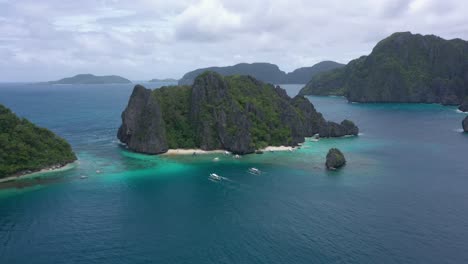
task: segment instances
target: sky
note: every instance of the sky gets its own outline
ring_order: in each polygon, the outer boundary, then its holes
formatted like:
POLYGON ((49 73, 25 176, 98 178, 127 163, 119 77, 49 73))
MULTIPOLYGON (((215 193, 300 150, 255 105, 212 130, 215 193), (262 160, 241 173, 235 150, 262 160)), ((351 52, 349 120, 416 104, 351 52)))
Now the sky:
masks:
POLYGON ((132 80, 146 80, 154 78, 179 78, 186 72, 202 67, 231 65, 242 62, 268 62, 276 64, 283 70, 287 72, 325 60, 332 60, 343 63, 370 53, 377 42, 395 32, 407 31, 423 34, 434 34, 447 39, 458 38, 468 40, 468 0, 328 0, 324 1, 304 0, 119 0, 0 0, 0 82, 18 82, 55 80, 81 73, 92 73, 98 75, 120 75, 132 80))

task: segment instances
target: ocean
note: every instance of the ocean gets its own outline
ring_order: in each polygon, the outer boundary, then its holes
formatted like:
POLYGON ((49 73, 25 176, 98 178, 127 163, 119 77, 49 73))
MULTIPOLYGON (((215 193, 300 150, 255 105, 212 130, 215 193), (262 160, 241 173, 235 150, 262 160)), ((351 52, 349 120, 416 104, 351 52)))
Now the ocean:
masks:
MULTIPOLYGON (((461 122, 465 115, 457 112, 455 107, 427 104, 354 104, 341 97, 308 97, 328 120, 340 121, 346 118, 354 121, 360 128, 360 136, 306 142, 301 149, 291 152, 278 152, 244 156, 239 159, 219 154, 189 156, 149 156, 129 152, 116 139, 121 114, 127 103, 134 85, 45 85, 0 83, 0 102, 34 123, 50 129, 70 142, 79 159, 72 169, 47 175, 49 181, 13 188, 0 189, 0 263, 252 263, 468 263, 468 162, 467 157, 468 135, 461 132, 461 122), (343 169, 333 172, 326 171, 324 165, 326 153, 332 147, 341 148, 348 162, 343 169), (218 182, 210 180, 209 173, 216 173, 224 178, 218 182), (252 166, 264 172, 256 176, 247 172, 252 166)), ((296 94, 302 85, 285 85, 291 95, 296 94)), ((172 83, 142 83, 150 89, 172 83)))

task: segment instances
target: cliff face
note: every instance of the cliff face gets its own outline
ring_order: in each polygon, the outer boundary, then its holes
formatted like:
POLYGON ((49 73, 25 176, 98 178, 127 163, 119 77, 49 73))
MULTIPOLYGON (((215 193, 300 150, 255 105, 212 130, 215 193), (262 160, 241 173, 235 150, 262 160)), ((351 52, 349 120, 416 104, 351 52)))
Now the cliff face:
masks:
POLYGON ((351 62, 343 68, 317 75, 301 90, 300 95, 345 95, 351 102, 381 102, 438 103, 453 105, 459 105, 468 93, 468 42, 459 39, 447 40, 431 35, 423 36, 418 34, 414 35, 408 32, 396 33, 378 43, 369 56, 365 56, 351 62))
POLYGON ((158 101, 152 95, 151 90, 147 89, 140 85, 136 85, 134 89, 129 101, 128 106, 122 114, 122 124, 118 131, 118 137, 121 142, 126 143, 129 148, 142 153, 155 154, 166 152, 168 148, 166 138, 165 124, 163 120, 160 106, 158 101))
POLYGON ((228 85, 224 79, 217 74, 204 74, 201 78, 197 78, 192 88, 191 103, 191 122, 195 133, 196 141, 201 149, 226 149, 236 153, 249 153, 255 150, 251 137, 250 130, 252 125, 247 116, 247 115, 235 101, 229 91, 228 85))
POLYGON ((321 114, 316 111, 311 102, 301 96, 291 99, 283 89, 257 80, 249 76, 233 76, 225 77, 213 72, 205 72, 196 78, 193 86, 183 86, 165 87, 152 91, 137 85, 134 90, 126 110, 122 114, 122 124, 118 133, 118 138, 128 145, 129 149, 139 152, 155 154, 165 152, 169 148, 200 148, 206 150, 223 149, 240 154, 252 153, 256 150, 270 145, 279 146, 279 145, 294 146, 304 141, 304 137, 308 137, 318 133, 323 137, 331 137, 347 135, 357 135, 358 129, 349 121, 339 124, 325 121, 321 114))

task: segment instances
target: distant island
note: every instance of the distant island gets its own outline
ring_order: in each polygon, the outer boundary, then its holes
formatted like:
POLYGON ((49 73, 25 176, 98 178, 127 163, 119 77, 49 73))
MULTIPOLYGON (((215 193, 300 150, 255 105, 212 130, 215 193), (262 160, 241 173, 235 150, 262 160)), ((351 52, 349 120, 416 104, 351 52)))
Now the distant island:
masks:
POLYGON ((214 71, 224 76, 235 75, 249 75, 261 81, 274 84, 305 84, 311 80, 313 76, 319 73, 343 67, 345 65, 332 61, 324 61, 309 67, 305 67, 297 69, 289 73, 282 72, 277 65, 266 63, 251 63, 253 64, 243 63, 237 64, 233 66, 219 67, 212 67, 199 69, 186 73, 178 82, 179 85, 192 85, 197 76, 206 71, 214 71))
POLYGON ((114 75, 106 76, 96 76, 92 74, 78 74, 78 75, 71 77, 61 79, 57 81, 51 81, 47 83, 52 84, 121 84, 132 83, 131 81, 122 77, 114 75))
POLYGON ((460 39, 446 40, 433 35, 427 35, 413 34, 409 32, 403 32, 393 34, 376 45, 370 55, 361 57, 348 63, 345 67, 316 75, 300 92, 301 95, 341 95, 353 102, 391 102, 414 103, 439 103, 447 105, 460 105, 465 97, 468 96, 468 42, 460 39))
POLYGON ((179 82, 177 81, 179 80, 170 78, 166 78, 164 79, 152 79, 148 82, 179 82))
POLYGON ((322 137, 338 137, 348 135, 358 135, 358 129, 353 122, 346 120, 339 124, 332 122, 327 122, 308 100, 302 96, 290 98, 282 88, 262 82, 250 76, 243 76, 237 75, 224 77, 214 72, 205 72, 197 77, 192 86, 174 86, 151 90, 147 89, 140 85, 135 86, 127 107, 122 114, 122 123, 117 135, 121 142, 126 143, 129 149, 138 152, 150 154, 157 154, 164 153, 171 149, 192 149, 213 150, 222 149, 238 154, 248 154, 269 146, 296 146, 308 137, 318 134, 322 137))
POLYGON ((59 168, 77 159, 70 146, 66 141, 47 129, 38 127, 30 122, 26 119, 17 117, 11 110, 0 104, 0 179, 10 176, 26 174, 48 168, 59 168))

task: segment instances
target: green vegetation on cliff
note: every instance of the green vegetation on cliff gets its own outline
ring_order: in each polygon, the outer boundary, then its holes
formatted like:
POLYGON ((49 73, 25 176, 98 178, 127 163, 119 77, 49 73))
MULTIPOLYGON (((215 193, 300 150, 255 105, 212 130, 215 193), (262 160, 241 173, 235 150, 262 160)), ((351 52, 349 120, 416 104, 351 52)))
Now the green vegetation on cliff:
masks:
POLYGON ((167 142, 170 149, 183 148, 192 148, 196 147, 195 136, 193 132, 193 128, 190 122, 190 104, 191 88, 188 86, 169 86, 154 90, 153 95, 160 103, 164 121, 165 122, 167 142))
POLYGON ((6 107, 0 104, 0 178, 24 171, 36 171, 51 166, 64 165, 77 159, 70 146, 66 141, 47 129, 38 127, 33 124, 24 118, 20 119, 6 107))
POLYGON ((152 91, 139 85, 135 86, 126 109, 122 114, 122 124, 118 132, 118 138, 127 145, 129 149, 140 152, 154 154, 165 153, 168 149, 185 148, 198 148, 206 150, 223 149, 240 154, 250 153, 267 146, 278 146, 282 145, 293 146, 304 141, 304 138, 318 133, 323 137, 334 137, 348 135, 357 135, 359 130, 352 122, 344 122, 340 124, 325 121, 322 115, 318 113, 310 102, 301 96, 290 98, 283 89, 257 80, 250 76, 243 76, 237 75, 224 77, 214 72, 206 72, 199 75, 192 86, 175 86, 163 87, 152 91))
POLYGON ((351 62, 343 68, 338 69, 317 75, 301 90, 300 95, 345 95, 350 101, 363 102, 409 102, 438 103, 456 105, 460 104, 464 97, 468 95, 468 42, 458 39, 448 40, 432 35, 421 35, 405 32, 394 34, 378 43, 369 56, 364 56, 351 62))
MULTIPOLYGON (((291 129, 286 124, 282 123, 280 117, 281 110, 279 103, 280 98, 276 93, 273 85, 259 82, 250 77, 246 76, 235 75, 226 77, 218 76, 227 84, 229 96, 215 104, 203 104, 201 110, 200 119, 208 123, 211 129, 217 129, 215 125, 217 116, 213 114, 222 112, 228 116, 234 114, 229 102, 232 99, 242 111, 248 112, 248 119, 251 121, 252 147, 256 149, 263 148, 269 145, 292 144, 291 129), (248 111, 255 106, 255 112, 248 111)), ((190 119, 190 110, 191 86, 169 86, 154 90, 153 95, 159 100, 165 123, 167 140, 169 148, 173 149, 178 148, 195 148, 199 146, 200 142, 194 132, 194 128, 190 119)), ((225 128, 229 134, 236 135, 238 129, 237 124, 226 122, 225 128)), ((202 78, 210 73, 207 72, 199 76, 202 78)))

